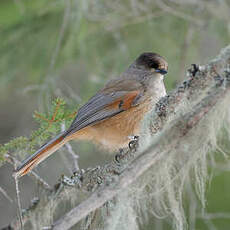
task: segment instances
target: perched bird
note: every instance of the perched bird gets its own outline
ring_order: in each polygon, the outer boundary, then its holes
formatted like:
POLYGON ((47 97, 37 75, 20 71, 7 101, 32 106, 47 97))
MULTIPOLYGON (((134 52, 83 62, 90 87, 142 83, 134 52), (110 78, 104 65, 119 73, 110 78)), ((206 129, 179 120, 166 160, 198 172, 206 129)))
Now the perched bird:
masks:
POLYGON ((24 175, 67 142, 74 139, 81 140, 91 140, 102 145, 111 151, 114 151, 127 146, 130 141, 130 136, 139 136, 140 130, 141 122, 145 114, 153 108, 158 100, 166 94, 163 78, 168 69, 168 65, 165 59, 156 53, 147 52, 142 54, 130 65, 126 71, 121 74, 119 78, 111 80, 100 90, 85 104, 80 108, 75 118, 69 128, 51 140, 26 159, 22 163, 15 171, 15 176, 19 177, 24 175))

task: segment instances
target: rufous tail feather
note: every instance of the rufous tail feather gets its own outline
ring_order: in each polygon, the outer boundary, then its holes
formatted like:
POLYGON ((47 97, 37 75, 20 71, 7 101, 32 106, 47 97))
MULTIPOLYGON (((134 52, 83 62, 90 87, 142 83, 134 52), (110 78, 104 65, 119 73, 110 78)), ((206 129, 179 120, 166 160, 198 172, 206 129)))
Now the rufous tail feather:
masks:
POLYGON ((15 170, 14 176, 16 177, 20 177, 26 174, 30 171, 37 165, 44 160, 68 141, 69 140, 65 139, 65 133, 61 133, 61 134, 57 136, 41 147, 33 154, 24 160, 20 166, 15 170))

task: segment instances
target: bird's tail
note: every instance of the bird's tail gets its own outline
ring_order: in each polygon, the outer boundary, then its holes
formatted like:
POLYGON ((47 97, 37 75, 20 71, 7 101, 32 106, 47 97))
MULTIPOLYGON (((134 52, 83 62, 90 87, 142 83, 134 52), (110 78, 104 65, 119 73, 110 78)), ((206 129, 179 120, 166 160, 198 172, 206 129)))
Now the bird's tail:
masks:
POLYGON ((68 141, 69 140, 65 139, 65 132, 63 132, 38 149, 36 152, 24 160, 20 166, 15 170, 14 176, 16 177, 20 177, 26 174, 30 171, 37 165, 44 160, 68 141))

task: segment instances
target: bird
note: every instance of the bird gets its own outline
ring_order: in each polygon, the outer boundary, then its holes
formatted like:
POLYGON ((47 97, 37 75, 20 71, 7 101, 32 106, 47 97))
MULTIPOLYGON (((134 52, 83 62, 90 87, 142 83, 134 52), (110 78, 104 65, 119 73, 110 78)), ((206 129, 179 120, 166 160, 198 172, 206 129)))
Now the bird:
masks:
POLYGON ((164 83, 164 77, 168 70, 168 64, 165 59, 157 53, 149 52, 144 52, 138 56, 132 64, 117 78, 109 80, 102 89, 101 89, 82 106, 78 111, 72 123, 69 128, 58 135, 39 148, 36 152, 24 160, 14 172, 14 177, 20 177, 25 175, 33 169, 37 165, 69 141, 74 140, 89 140, 102 146, 110 152, 113 152, 123 148, 127 147, 130 141, 130 137, 139 136, 140 134, 142 121, 145 115, 155 107, 155 105, 161 97, 166 96, 166 91, 164 83))

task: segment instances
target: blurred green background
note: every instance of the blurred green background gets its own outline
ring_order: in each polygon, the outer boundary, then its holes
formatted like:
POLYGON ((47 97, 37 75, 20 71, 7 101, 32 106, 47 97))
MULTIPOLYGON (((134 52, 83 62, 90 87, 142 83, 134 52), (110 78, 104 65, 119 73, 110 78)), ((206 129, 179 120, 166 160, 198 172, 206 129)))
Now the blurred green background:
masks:
MULTIPOLYGON (((51 0, 47 1, 43 0, 36 1, 26 0, 0 0, 0 144, 4 144, 15 137, 24 135, 29 136, 38 126, 32 118, 33 111, 48 112, 53 98, 60 97, 64 98, 70 107, 77 108, 91 96, 109 79, 116 76, 127 68, 140 53, 147 51, 159 52, 169 63, 169 72, 165 80, 168 91, 172 90, 176 85, 184 79, 186 69, 193 63, 203 64, 217 55, 222 48, 229 44, 230 38, 230 2, 222 0, 167 0, 163 1, 139 0, 51 0)), ((191 221, 188 213, 189 229, 212 230, 218 229, 223 230, 230 230, 230 165, 226 165, 220 161, 220 165, 212 170, 213 176, 207 191, 207 213, 212 213, 203 217, 198 217, 191 221)), ((70 174, 68 159, 56 153, 36 169, 42 177, 51 184, 55 183, 62 173, 70 174)), ((73 143, 74 150, 80 155, 79 163, 81 168, 101 164, 112 156, 106 156, 102 151, 87 143, 73 143)), ((0 227, 7 225, 16 215, 15 202, 9 202, 4 195, 0 192, 0 227)), ((31 198, 38 194, 38 188, 32 179, 27 176, 21 180, 21 195, 24 208, 28 206, 31 198)), ((0 169, 0 184, 15 201, 15 190, 13 180, 11 176, 12 167, 5 163, 0 169)), ((154 224, 158 221, 154 220, 143 229, 171 229, 167 223, 154 224)))

